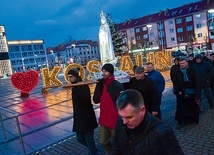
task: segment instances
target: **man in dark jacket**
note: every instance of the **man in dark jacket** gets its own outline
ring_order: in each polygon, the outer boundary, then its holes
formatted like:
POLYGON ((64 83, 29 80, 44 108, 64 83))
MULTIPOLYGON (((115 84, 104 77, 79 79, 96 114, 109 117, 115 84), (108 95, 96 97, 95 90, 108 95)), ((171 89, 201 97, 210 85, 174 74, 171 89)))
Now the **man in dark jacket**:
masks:
MULTIPOLYGON (((196 73, 199 78, 200 82, 200 91, 201 93, 203 89, 204 91, 204 92, 209 103, 211 109, 213 109, 214 107, 214 100, 211 89, 211 82, 210 78, 211 78, 213 74, 213 70, 211 65, 210 63, 203 60, 200 54, 195 56, 196 62, 193 66, 194 70, 195 68, 196 73)), ((201 96, 200 97, 201 99, 201 96)))
POLYGON ((210 59, 206 56, 205 52, 201 52, 201 54, 200 54, 202 59, 207 62, 210 62, 210 59))
POLYGON ((213 96, 214 98, 214 53, 211 53, 210 56, 210 63, 212 67, 213 71, 213 72, 210 76, 211 84, 211 88, 213 96))
POLYGON ((174 65, 171 67, 170 72, 170 76, 172 83, 174 82, 174 78, 176 73, 180 68, 179 63, 179 59, 181 58, 178 57, 174 59, 174 65))
POLYGON ((158 90, 156 86, 154 81, 146 76, 144 70, 145 69, 141 66, 137 66, 135 69, 135 77, 133 77, 127 85, 127 89, 132 89, 136 90, 141 93, 141 94, 144 99, 145 105, 148 111, 153 115, 159 118, 160 120, 160 103, 158 100, 159 95, 158 90))
POLYGON ((180 70, 179 60, 181 59, 178 57, 177 56, 174 60, 174 65, 171 67, 170 72, 170 77, 173 84, 173 93, 175 94, 176 98, 176 104, 178 107, 178 99, 179 95, 175 88, 174 84, 174 80, 176 77, 175 78, 176 73, 180 70))
MULTIPOLYGON (((88 85, 82 85, 78 86, 72 87, 72 91, 73 113, 74 122, 73 125, 73 132, 76 132, 76 137, 78 142, 87 147, 90 155, 95 155, 97 151, 94 140, 94 129, 98 126, 97 123, 95 114, 91 100, 90 90, 88 85)), ((71 83, 74 84, 78 83, 78 82, 82 81, 79 75, 79 70, 75 68, 74 68, 68 71, 68 78, 71 83)))
MULTIPOLYGON (((153 80, 155 83, 158 90, 158 99, 159 105, 161 105, 162 95, 163 92, 165 88, 165 80, 163 76, 159 71, 154 68, 154 64, 151 62, 147 62, 146 66, 147 72, 147 77, 153 80)), ((161 120, 161 111, 159 111, 158 115, 161 120)))
POLYGON ((103 77, 97 84, 95 88, 93 99, 94 103, 100 103, 100 115, 99 119, 100 129, 100 142, 101 146, 105 149, 106 154, 110 154, 111 150, 111 146, 110 139, 114 137, 115 131, 116 122, 118 117, 118 114, 116 106, 116 101, 121 91, 125 90, 124 89, 123 85, 115 79, 114 74, 114 67, 111 63, 107 63, 103 65, 102 70, 102 75, 103 77))
POLYGON ((195 62, 194 53, 193 53, 189 54, 189 56, 188 63, 189 67, 193 67, 193 65, 195 62))
POLYGON ((115 133, 115 137, 113 143, 112 155, 172 155, 170 154, 177 155, 182 155, 184 154, 172 130, 163 123, 158 119, 147 112, 143 99, 140 93, 134 90, 129 89, 123 92, 119 97, 117 101, 117 106, 118 112, 120 116, 118 119, 115 133))

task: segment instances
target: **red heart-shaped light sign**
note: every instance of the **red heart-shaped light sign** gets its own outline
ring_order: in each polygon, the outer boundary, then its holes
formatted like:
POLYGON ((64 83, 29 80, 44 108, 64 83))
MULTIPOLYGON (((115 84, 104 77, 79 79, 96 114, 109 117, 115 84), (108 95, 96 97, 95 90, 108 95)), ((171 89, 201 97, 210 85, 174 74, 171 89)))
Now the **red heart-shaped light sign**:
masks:
POLYGON ((37 85, 39 81, 39 76, 38 72, 34 71, 35 70, 32 70, 28 71, 24 73, 18 72, 12 75, 11 78, 12 85, 16 88, 22 92, 27 93, 28 93, 34 89, 37 85))

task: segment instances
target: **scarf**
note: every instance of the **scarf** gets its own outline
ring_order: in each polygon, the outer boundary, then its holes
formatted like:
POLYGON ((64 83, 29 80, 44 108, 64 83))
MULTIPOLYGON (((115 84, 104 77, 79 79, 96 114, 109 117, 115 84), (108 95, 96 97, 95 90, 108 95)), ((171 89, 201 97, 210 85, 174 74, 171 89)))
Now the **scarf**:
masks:
POLYGON ((187 72, 188 66, 184 69, 180 68, 181 71, 183 75, 183 78, 185 82, 189 81, 189 79, 187 75, 187 72))

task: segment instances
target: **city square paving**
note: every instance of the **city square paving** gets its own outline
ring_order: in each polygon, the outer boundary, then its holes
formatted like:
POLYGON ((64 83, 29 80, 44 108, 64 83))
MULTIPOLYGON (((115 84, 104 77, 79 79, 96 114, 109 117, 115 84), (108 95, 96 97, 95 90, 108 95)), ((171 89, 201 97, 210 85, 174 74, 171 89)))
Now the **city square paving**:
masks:
MULTIPOLYGON (((88 154, 87 149, 76 141, 75 135, 72 131, 72 110, 71 93, 69 89, 57 88, 49 90, 49 93, 45 95, 41 93, 42 86, 41 84, 34 90, 30 94, 30 98, 20 98, 20 92, 13 88, 10 83, 9 79, 0 79, 0 95, 1 99, 0 106, 5 109, 1 111, 5 131, 6 131, 4 135, 2 123, 0 127, 0 154, 4 155, 32 154, 54 154, 59 155, 70 154, 68 155, 88 154), (18 116, 24 145, 24 153, 20 140, 20 136, 16 122, 15 116, 18 116), (10 111, 5 111, 6 109, 10 111)), ((180 129, 174 129, 175 122, 174 119, 176 103, 175 101, 175 97, 172 92, 172 85, 169 79, 169 72, 162 72, 166 81, 166 88, 163 94, 161 109, 162 111, 162 120, 173 129, 177 138, 185 153, 189 155, 199 154, 210 155, 214 155, 214 110, 209 110, 207 101, 203 97, 204 105, 204 112, 200 114, 200 120, 199 124, 190 124, 180 129)), ((98 154, 104 154, 103 150, 99 144, 99 127, 95 131, 95 139, 98 150, 98 154)), ((94 107, 97 117, 99 117, 99 105, 94 105, 94 107)), ((93 92, 94 86, 90 86, 93 92)))

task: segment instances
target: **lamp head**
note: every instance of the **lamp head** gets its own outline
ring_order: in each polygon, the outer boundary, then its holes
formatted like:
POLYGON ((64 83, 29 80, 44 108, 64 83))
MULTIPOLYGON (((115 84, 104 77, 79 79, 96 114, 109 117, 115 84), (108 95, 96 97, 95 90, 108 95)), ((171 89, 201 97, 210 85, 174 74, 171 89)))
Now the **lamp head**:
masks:
POLYGON ((212 13, 213 14, 214 13, 214 9, 210 9, 209 11, 208 9, 208 13, 212 13))

